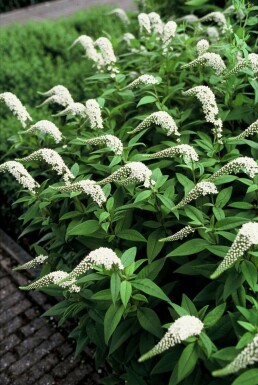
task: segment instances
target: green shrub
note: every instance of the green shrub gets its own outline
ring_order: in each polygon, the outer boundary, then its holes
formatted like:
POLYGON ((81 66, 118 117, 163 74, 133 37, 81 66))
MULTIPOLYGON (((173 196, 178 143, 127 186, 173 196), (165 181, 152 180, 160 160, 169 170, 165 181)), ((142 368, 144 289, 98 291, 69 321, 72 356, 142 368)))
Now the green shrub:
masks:
MULTIPOLYGON (((256 7, 243 8, 244 16, 239 22, 232 10, 227 24, 220 26, 219 38, 209 37, 208 56, 199 50, 207 48, 204 41, 196 47, 200 39, 207 39, 207 24, 178 22, 176 33, 167 47, 159 34, 141 32, 131 40, 131 47, 124 46, 115 63, 109 50, 111 64, 105 67, 99 55, 97 63, 105 72, 94 71, 84 82, 97 100, 92 108, 81 108, 81 113, 74 116, 69 110, 54 119, 60 129, 64 140, 56 145, 49 135, 21 133, 12 139, 20 162, 17 167, 25 166, 40 186, 36 186, 29 175, 22 182, 36 193, 23 192, 15 204, 23 206, 23 236, 31 236, 31 250, 39 256, 20 270, 43 262, 40 278, 22 289, 39 289, 50 295, 63 296, 63 300, 46 312, 45 316, 59 316, 61 325, 69 318, 79 323, 69 336, 77 341, 77 356, 90 342, 96 346, 95 361, 98 368, 105 360, 113 371, 102 383, 108 385, 119 385, 125 382, 129 385, 206 385, 257 384, 258 369, 247 367, 257 363, 258 302, 257 297, 257 226, 258 157, 257 138, 257 57, 251 45, 256 7), (120 155, 118 139, 124 145, 120 155), (43 151, 43 146, 57 152, 43 151), (147 78, 137 78, 142 75, 152 75, 147 78), (97 102, 102 109, 101 119, 97 102), (120 71, 114 76, 116 67, 120 71)), ((11 166, 6 162, 0 169, 4 170, 11 166)), ((122 40, 113 38, 114 47, 122 40)), ((50 113, 44 106, 46 120, 50 113)), ((68 110, 72 105, 67 98, 68 110)))

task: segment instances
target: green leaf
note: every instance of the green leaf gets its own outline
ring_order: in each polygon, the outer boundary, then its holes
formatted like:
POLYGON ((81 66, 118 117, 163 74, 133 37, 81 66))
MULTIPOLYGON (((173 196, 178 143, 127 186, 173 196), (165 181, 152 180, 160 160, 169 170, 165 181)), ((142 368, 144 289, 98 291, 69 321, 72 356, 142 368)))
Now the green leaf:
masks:
POLYGON ((161 258, 161 259, 155 261, 149 264, 142 269, 138 274, 138 278, 149 278, 149 279, 153 280, 156 278, 163 267, 165 262, 165 258, 161 258))
POLYGON ((153 103, 157 100, 156 97, 149 95, 150 96, 145 96, 141 98, 137 105, 137 107, 141 106, 141 105, 153 103))
POLYGON ((146 242, 146 240, 142 234, 136 230, 132 229, 127 229, 129 230, 124 230, 119 232, 119 233, 115 235, 119 238, 132 241, 145 242, 146 242))
POLYGON ((95 293, 91 296, 91 300, 98 300, 111 301, 112 297, 111 294, 111 290, 109 289, 104 289, 106 290, 101 290, 95 293))
POLYGON ((216 229, 222 230, 226 230, 230 229, 237 228, 243 224, 247 222, 248 222, 248 218, 234 217, 228 217, 218 221, 215 226, 216 229))
POLYGON ((222 208, 227 204, 230 199, 232 194, 233 188, 232 186, 229 187, 224 189, 220 191, 216 198, 216 207, 221 208, 222 208))
POLYGON ((131 247, 133 248, 130 248, 123 253, 121 257, 121 261, 123 265, 125 268, 132 264, 134 262, 137 251, 137 248, 135 247, 131 247))
POLYGON ((195 254, 199 253, 199 252, 204 250, 210 245, 206 240, 200 239, 192 239, 188 241, 187 241, 168 254, 166 257, 183 256, 195 254))
POLYGON ((161 324, 159 319, 157 315, 152 309, 144 307, 139 307, 137 311, 137 317, 139 322, 143 329, 147 330, 149 332, 159 338, 161 338, 163 334, 161 328, 161 324))
POLYGON ((180 357, 178 363, 178 369, 177 382, 181 381, 189 375, 194 369, 198 359, 198 355, 195 348, 195 344, 191 343, 185 348, 180 357))
POLYGON ((249 369, 236 378, 232 384, 233 385, 257 385, 258 381, 258 369, 249 369))
POLYGON ((133 287, 137 288, 136 289, 141 291, 152 296, 168 302, 170 303, 170 300, 163 291, 162 289, 149 279, 145 278, 146 279, 138 279, 132 282, 133 287))
POLYGON ((76 235, 88 236, 88 235, 92 234, 97 231, 100 227, 99 226, 99 222, 95 220, 90 220, 71 226, 69 225, 67 229, 67 236, 76 235))
POLYGON ((147 190, 143 191, 138 194, 137 195, 134 202, 136 203, 147 199, 151 196, 152 192, 150 190, 147 190))
POLYGON ((147 253, 148 261, 151 262, 153 261, 156 256, 157 256, 164 246, 164 243, 157 241, 161 238, 164 237, 165 234, 163 230, 161 229, 156 229, 158 230, 154 230, 149 236, 147 242, 147 253))
POLYGON ((128 281, 122 281, 120 288, 120 294, 121 300, 125 308, 126 308, 132 293, 132 286, 130 282, 128 281))
POLYGON ((71 171, 75 178, 79 173, 79 170, 80 168, 78 163, 76 163, 71 167, 71 171))
POLYGON ((123 305, 119 306, 116 304, 111 304, 106 313, 104 319, 104 330, 105 342, 107 345, 110 338, 115 330, 121 319, 124 311, 124 309, 123 305))
POLYGON ((110 342, 110 346, 109 355, 110 355, 116 350, 128 339, 132 332, 132 331, 131 327, 132 323, 131 319, 127 319, 117 327, 113 334, 110 342))
POLYGON ((207 314, 203 321, 205 325, 205 327, 210 327, 216 324, 219 319, 221 318, 224 313, 226 308, 226 304, 221 304, 215 308, 210 312, 207 314))
POLYGON ((249 285, 250 285, 251 289, 255 292, 256 289, 257 277, 258 274, 257 269, 252 262, 245 260, 241 263, 241 269, 244 276, 249 285))
POLYGON ((113 272, 111 276, 110 286, 112 299, 113 303, 115 303, 118 297, 120 289, 121 281, 121 280, 117 272, 113 272))

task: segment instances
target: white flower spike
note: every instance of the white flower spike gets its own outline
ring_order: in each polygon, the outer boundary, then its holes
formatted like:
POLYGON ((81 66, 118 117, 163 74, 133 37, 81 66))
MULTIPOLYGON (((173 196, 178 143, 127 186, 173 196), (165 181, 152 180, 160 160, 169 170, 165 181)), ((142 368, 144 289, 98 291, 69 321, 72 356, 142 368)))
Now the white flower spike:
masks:
POLYGON ((49 104, 56 103, 64 107, 68 106, 69 104, 73 103, 73 99, 68 89, 65 87, 61 85, 57 85, 52 88, 48 91, 40 94, 48 97, 43 103, 38 106, 39 107, 49 104))
POLYGON ((118 17, 126 27, 127 26, 130 24, 130 21, 126 13, 123 9, 119 8, 115 8, 115 9, 108 13, 107 15, 114 15, 118 17))
POLYGON ((173 242, 171 241, 181 240, 186 237, 190 234, 195 232, 195 231, 189 224, 182 229, 174 234, 170 236, 165 238, 159 239, 159 242, 173 242))
POLYGON ((18 182, 25 188, 34 193, 36 188, 40 185, 35 181, 22 164, 16 161, 8 161, 0 165, 0 172, 4 172, 6 171, 13 175, 18 182))
POLYGON ((209 48, 209 43, 206 39, 202 39, 199 41, 198 42, 196 46, 196 50, 198 55, 199 56, 205 53, 209 48))
POLYGON ((86 113, 89 120, 91 129, 95 130, 96 129, 102 129, 103 127, 103 123, 100 106, 99 106, 98 102, 94 99, 90 99, 85 102, 86 109, 86 113))
POLYGON ((141 85, 156 85, 160 83, 160 80, 154 76, 152 75, 145 74, 140 76, 132 82, 126 86, 128 87, 126 88, 132 89, 137 87, 141 85))
POLYGON ((238 140, 243 139, 247 137, 255 134, 258 133, 258 118, 256 121, 252 123, 249 127, 240 134, 238 136, 230 138, 231 139, 238 140))
POLYGON ((39 121, 33 125, 27 130, 24 132, 30 134, 38 131, 49 135, 54 139, 55 143, 58 143, 62 141, 62 135, 58 127, 53 123, 47 120, 43 120, 39 121))
POLYGON ((198 58, 187 64, 183 64, 182 68, 194 67, 198 65, 206 67, 209 67, 215 70, 215 74, 218 76, 225 72, 226 68, 225 64, 223 60, 219 54, 214 53, 210 52, 206 52, 206 53, 201 54, 198 58))
POLYGON ((30 261, 13 269, 14 271, 18 271, 32 268, 37 266, 38 265, 43 264, 48 258, 48 256, 40 255, 30 261))
POLYGON ((95 138, 87 139, 82 139, 78 138, 82 143, 90 145, 105 145, 110 149, 117 155, 121 155, 123 151, 123 145, 120 139, 113 135, 106 134, 95 138))
POLYGON ((195 316, 185 315, 176 320, 169 328, 163 337, 156 346, 154 346, 151 350, 140 357, 139 362, 142 362, 154 356, 163 352, 189 338, 189 337, 196 336, 200 335, 205 325, 195 316))
POLYGON ((228 175, 232 173, 236 174, 237 173, 241 172, 241 171, 246 173, 250 178, 254 178, 257 173, 258 175, 258 166, 254 159, 249 157, 240 157, 231 161, 221 168, 208 178, 209 182, 215 180, 218 176, 228 175))
POLYGON ((74 103, 69 104, 66 108, 55 115, 56 116, 65 116, 67 115, 80 116, 84 118, 87 116, 86 109, 86 108, 82 103, 76 102, 72 102, 74 103))
POLYGON ((149 158, 154 159, 168 157, 172 157, 176 156, 183 157, 185 162, 185 163, 189 163, 193 161, 198 161, 199 157, 195 150, 192 146, 186 144, 183 144, 172 147, 166 149, 153 154, 147 154, 146 156, 149 158))
POLYGON ((182 201, 177 204, 177 205, 173 207, 173 210, 178 209, 183 207, 187 204, 201 196, 205 196, 211 194, 217 194, 218 192, 217 188, 216 188, 215 184, 212 183, 207 181, 203 181, 203 182, 196 183, 198 184, 186 195, 186 197, 182 199, 182 201))
POLYGON ((23 106, 21 102, 13 93, 9 92, 5 92, 0 94, 0 101, 3 101, 6 105, 8 107, 21 123, 24 128, 26 127, 26 122, 29 121, 27 120, 32 121, 31 117, 24 106, 23 106))
POLYGON ((140 29, 140 33, 146 33, 150 34, 151 32, 151 25, 150 20, 147 14, 145 13, 140 13, 138 16, 138 20, 140 29))

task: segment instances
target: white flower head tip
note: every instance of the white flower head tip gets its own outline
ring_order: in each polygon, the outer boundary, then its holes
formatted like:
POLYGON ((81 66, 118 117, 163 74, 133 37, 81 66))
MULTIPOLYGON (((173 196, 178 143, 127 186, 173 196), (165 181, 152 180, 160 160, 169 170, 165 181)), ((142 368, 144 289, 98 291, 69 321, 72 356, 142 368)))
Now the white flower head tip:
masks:
POLYGON ((229 139, 231 139, 238 140, 243 139, 247 137, 255 134, 258 133, 258 120, 254 121, 249 127, 240 134, 237 136, 229 139))
POLYGON ((101 247, 91 252, 72 270, 72 271, 69 275, 68 279, 76 278, 95 266, 103 265, 106 270, 112 270, 115 266, 119 269, 123 271, 124 267, 121 261, 113 250, 105 247, 101 247))
POLYGON ((99 37, 95 42, 95 47, 96 45, 99 49, 101 53, 103 59, 104 65, 108 66, 113 64, 116 63, 117 60, 113 50, 113 47, 109 39, 105 37, 99 37))
POLYGON ((174 209, 178 209, 183 207, 187 204, 196 199, 199 197, 204 196, 211 194, 217 194, 218 192, 217 188, 216 188, 215 184, 207 181, 203 181, 203 182, 196 183, 198 184, 186 195, 186 197, 182 199, 182 201, 172 208, 174 209))
POLYGON ((33 125, 27 130, 25 132, 31 134, 29 133, 34 133, 35 131, 42 132, 42 133, 50 135, 54 140, 57 144, 58 143, 62 141, 62 135, 60 131, 57 126, 53 123, 47 120, 42 120, 33 125))
POLYGON ((159 242, 173 242, 171 241, 181 240, 186 237, 190 234, 195 232, 195 231, 189 224, 182 229, 174 234, 170 236, 165 238, 159 239, 159 242))
POLYGON ((244 369, 248 366, 250 365, 254 365, 258 360, 258 334, 256 334, 253 340, 238 354, 234 360, 225 367, 219 370, 212 372, 213 377, 214 376, 219 377, 235 373, 242 369, 244 369))
POLYGON ((161 35, 163 31, 163 27, 164 25, 161 19, 159 14, 155 12, 152 12, 148 14, 148 19, 149 17, 151 27, 151 31, 155 34, 161 35))
POLYGON ((0 165, 0 172, 4 172, 6 171, 13 175, 18 182, 25 188, 34 193, 36 188, 40 185, 35 181, 22 164, 16 161, 8 161, 0 165))
POLYGON ((62 280, 67 277, 68 277, 68 273, 67 273, 63 271, 55 271, 46 275, 30 284, 26 286, 24 286, 18 287, 22 290, 29 290, 41 288, 47 286, 51 284, 58 284, 58 282, 62 280))
POLYGON ((196 46, 196 49, 198 56, 201 55, 206 52, 209 48, 209 43, 206 39, 202 39, 199 41, 198 42, 196 46))
POLYGON ((65 107, 72 103, 73 103, 73 99, 68 89, 65 87, 61 85, 57 85, 52 88, 48 91, 40 94, 44 95, 49 97, 40 105, 38 107, 48 104, 56 103, 60 105, 65 107))
POLYGON ((86 108, 82 103, 76 102, 74 102, 70 104, 62 111, 61 111, 57 114, 54 116, 62 116, 69 115, 85 117, 87 116, 86 108))
POLYGON ((146 13, 140 13, 138 16, 138 20, 140 29, 140 33, 146 33, 146 31, 149 35, 151 32, 151 25, 149 17, 146 13))
POLYGON ((126 27, 127 26, 130 24, 130 21, 126 13, 123 9, 119 8, 115 8, 115 9, 108 13, 108 15, 114 15, 118 17, 126 27))
POLYGON ((163 52, 165 55, 168 51, 168 48, 176 34, 177 24, 173 21, 168 21, 164 26, 161 38, 163 45, 163 52))
POLYGON ((25 129, 26 125, 27 120, 32 121, 31 117, 24 106, 23 106, 21 102, 13 93, 9 92, 5 92, 0 94, 0 101, 3 101, 6 105, 8 107, 21 123, 25 129))
POLYGON ((61 192, 75 192, 79 191, 91 196, 91 197, 100 207, 105 201, 106 203, 106 197, 103 191, 99 185, 97 185, 95 181, 87 180, 84 180, 77 182, 63 186, 57 187, 51 187, 54 189, 61 192))
POLYGON ((86 107, 86 113, 90 123, 91 128, 94 129, 102 129, 103 127, 103 123, 100 106, 99 106, 98 102, 94 99, 90 99, 88 100, 87 100, 85 105, 86 107))
POLYGON ((160 79, 152 75, 148 75, 146 74, 140 76, 128 85, 127 88, 128 88, 132 89, 137 87, 140 85, 156 85, 160 83, 160 79))
POLYGON ((143 183, 144 187, 148 187, 156 182, 151 179, 152 171, 145 165, 141 162, 131 162, 120 168, 108 177, 97 183, 103 185, 110 182, 116 182, 122 185, 127 185, 137 183, 143 183))
POLYGON ((256 162, 253 158, 247 157, 240 157, 231 161, 221 168, 208 178, 209 181, 213 181, 215 179, 220 176, 227 175, 234 173, 235 174, 241 172, 241 171, 246 173, 250 178, 254 178, 257 173, 258 175, 258 166, 256 162))
POLYGON ((29 269, 41 264, 43 264, 48 258, 48 256, 40 255, 30 261, 13 269, 15 271, 23 270, 25 269, 29 269))
POLYGON ((174 322, 169 328, 162 339, 160 340, 158 344, 154 346, 151 350, 143 355, 138 361, 142 362, 154 356, 163 352, 189 338, 193 336, 198 336, 202 332, 204 325, 198 318, 194 316, 187 315, 181 317, 174 322))
POLYGON ((243 225, 239 231, 234 241, 226 255, 215 271, 211 276, 211 279, 217 278, 221 274, 228 269, 232 267, 235 262, 241 257, 242 257, 247 250, 253 245, 258 245, 258 223, 249 222, 243 225))
POLYGON ((153 154, 148 154, 148 158, 156 159, 157 158, 172 157, 176 156, 183 157, 185 162, 185 163, 189 163, 193 161, 198 161, 199 157, 195 150, 192 146, 185 144, 181 144, 158 152, 153 154))
POLYGON ((74 176, 67 167, 64 162, 61 156, 55 151, 51 149, 44 148, 34 152, 28 156, 24 158, 23 158, 19 160, 24 162, 33 161, 44 161, 51 166, 52 169, 57 172, 58 175, 62 175, 65 182, 69 182, 70 179, 74 179, 74 176))
POLYGON ((83 143, 91 145, 100 145, 104 144, 110 149, 117 155, 121 155, 123 151, 123 145, 120 139, 113 135, 106 134, 95 138, 84 140, 85 139, 80 139, 83 143))
POLYGON ((225 63, 224 62, 220 55, 215 53, 210 52, 206 52, 206 53, 201 54, 198 58, 189 63, 182 66, 182 68, 193 67, 197 66, 198 65, 206 67, 209 67, 215 70, 216 75, 221 75, 226 69, 225 63))
POLYGON ((178 128, 174 120, 173 119, 167 112, 163 111, 160 111, 153 113, 150 115, 142 122, 132 131, 131 131, 127 133, 133 134, 146 128, 148 128, 153 124, 157 125, 163 128, 167 131, 167 136, 174 134, 174 135, 179 137, 180 133, 178 132, 178 128))
POLYGON ((89 36, 85 35, 81 35, 75 40, 70 48, 71 48, 77 44, 80 44, 85 50, 85 56, 94 62, 96 65, 101 67, 103 65, 103 61, 102 56, 101 54, 97 52, 96 48, 95 48, 93 39, 89 36))

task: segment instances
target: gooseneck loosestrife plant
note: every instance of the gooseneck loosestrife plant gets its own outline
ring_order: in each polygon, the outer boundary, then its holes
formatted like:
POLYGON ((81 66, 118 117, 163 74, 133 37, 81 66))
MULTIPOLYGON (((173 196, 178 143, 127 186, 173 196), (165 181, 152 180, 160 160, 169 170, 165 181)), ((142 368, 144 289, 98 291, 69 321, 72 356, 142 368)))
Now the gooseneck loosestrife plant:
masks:
POLYGON ((254 384, 258 376, 257 361, 258 302, 257 263, 258 226, 257 67, 254 27, 258 7, 236 0, 225 12, 215 9, 207 1, 203 10, 194 5, 194 14, 162 17, 145 1, 138 17, 129 18, 124 11, 117 9, 104 16, 118 19, 124 31, 119 38, 101 31, 93 38, 84 34, 75 39, 66 34, 71 48, 83 52, 80 82, 85 81, 85 98, 77 101, 75 91, 72 96, 67 85, 57 85, 42 94, 41 108, 46 120, 34 121, 17 97, 9 92, 0 93, 0 100, 15 116, 22 128, 11 139, 11 145, 0 166, 1 176, 21 185, 16 203, 22 206, 23 234, 30 243, 33 259, 15 270, 40 267, 40 276, 20 289, 41 291, 56 296, 58 303, 44 315, 60 317, 60 325, 69 318, 75 327, 70 336, 77 341, 76 356, 89 344, 95 347, 95 361, 98 368, 105 360, 112 373, 102 382, 111 385, 193 385, 227 385, 254 384), (85 74, 84 61, 92 64, 90 73, 85 74))

